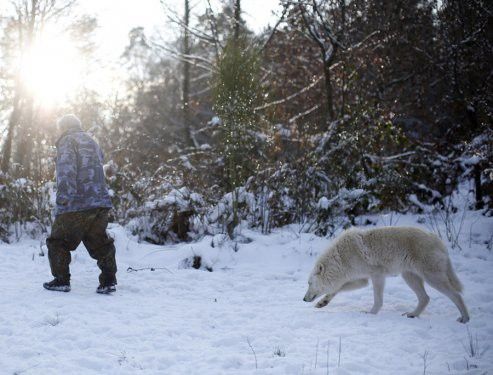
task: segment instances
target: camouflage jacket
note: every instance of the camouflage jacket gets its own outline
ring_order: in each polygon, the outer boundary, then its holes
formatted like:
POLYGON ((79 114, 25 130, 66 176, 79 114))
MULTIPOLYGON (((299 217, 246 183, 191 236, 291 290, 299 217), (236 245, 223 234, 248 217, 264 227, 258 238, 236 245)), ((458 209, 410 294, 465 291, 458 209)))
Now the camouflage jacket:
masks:
POLYGON ((103 169, 103 154, 99 146, 88 134, 81 130, 70 130, 63 134, 57 142, 56 175, 57 183, 56 206, 56 215, 68 212, 73 212, 102 207, 112 208, 111 200, 105 183, 105 179, 103 169))

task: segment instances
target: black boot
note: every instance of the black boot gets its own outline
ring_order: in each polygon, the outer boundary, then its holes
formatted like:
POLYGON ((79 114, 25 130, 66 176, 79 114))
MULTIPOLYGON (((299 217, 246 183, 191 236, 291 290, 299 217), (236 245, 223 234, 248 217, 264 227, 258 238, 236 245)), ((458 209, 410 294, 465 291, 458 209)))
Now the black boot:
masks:
POLYGON ((108 284, 103 284, 99 285, 96 291, 97 293, 102 294, 108 294, 112 293, 116 291, 116 283, 106 283, 108 284))
POLYGON ((65 292, 70 292, 71 289, 70 282, 60 280, 55 278, 51 282, 47 282, 43 284, 43 287, 48 290, 54 291, 65 292))

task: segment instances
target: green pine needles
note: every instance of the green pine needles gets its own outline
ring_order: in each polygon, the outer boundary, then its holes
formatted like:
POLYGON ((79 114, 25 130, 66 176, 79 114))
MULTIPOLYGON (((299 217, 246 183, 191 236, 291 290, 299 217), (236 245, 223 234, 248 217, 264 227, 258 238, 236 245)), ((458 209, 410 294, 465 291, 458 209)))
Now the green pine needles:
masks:
POLYGON ((243 185, 248 177, 254 172, 257 163, 255 155, 258 151, 258 120, 255 109, 261 92, 259 72, 259 50, 253 46, 248 38, 241 35, 238 39, 230 37, 217 64, 217 71, 215 76, 214 95, 214 110, 221 119, 220 132, 220 142, 219 149, 224 165, 224 177, 228 190, 232 191, 236 188, 243 185))

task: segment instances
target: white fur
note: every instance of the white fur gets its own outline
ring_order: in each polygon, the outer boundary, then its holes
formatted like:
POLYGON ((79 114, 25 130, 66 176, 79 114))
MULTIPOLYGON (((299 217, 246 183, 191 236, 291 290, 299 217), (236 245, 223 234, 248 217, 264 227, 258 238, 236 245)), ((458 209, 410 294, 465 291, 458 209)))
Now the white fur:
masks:
POLYGON ((351 229, 341 234, 317 260, 309 279, 309 286, 304 300, 310 302, 324 294, 326 295, 318 302, 317 307, 324 307, 338 292, 357 289, 368 285, 368 279, 372 280, 374 295, 374 304, 369 313, 377 314, 383 304, 383 292, 386 276, 401 274, 403 278, 418 297, 418 305, 413 312, 407 313, 407 317, 417 317, 424 309, 429 302, 429 298, 423 286, 424 281, 451 299, 460 311, 461 317, 457 320, 464 323, 470 320, 468 312, 461 295, 462 286, 453 269, 445 245, 436 235, 413 227, 385 227, 367 230, 351 229))

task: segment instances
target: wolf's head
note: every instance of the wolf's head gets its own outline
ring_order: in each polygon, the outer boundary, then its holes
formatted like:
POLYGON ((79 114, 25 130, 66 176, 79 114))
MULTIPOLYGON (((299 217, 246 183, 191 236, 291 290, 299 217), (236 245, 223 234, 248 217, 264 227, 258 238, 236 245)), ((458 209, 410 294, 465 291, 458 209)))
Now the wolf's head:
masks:
POLYGON ((324 294, 335 294, 339 290, 346 280, 346 273, 342 264, 341 257, 340 259, 338 244, 330 247, 326 253, 322 254, 320 258, 317 260, 308 280, 308 289, 303 300, 306 302, 310 302, 324 294))
POLYGON ((324 293, 326 293, 326 289, 323 274, 325 270, 325 266, 319 261, 318 261, 311 273, 308 282, 308 289, 303 300, 306 302, 311 302, 315 299, 320 296, 324 293))

